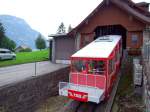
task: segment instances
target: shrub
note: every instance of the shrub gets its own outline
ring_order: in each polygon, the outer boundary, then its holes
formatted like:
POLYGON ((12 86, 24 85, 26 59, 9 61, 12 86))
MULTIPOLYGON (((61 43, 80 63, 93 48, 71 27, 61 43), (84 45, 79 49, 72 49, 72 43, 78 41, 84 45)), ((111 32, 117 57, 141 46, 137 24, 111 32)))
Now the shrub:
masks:
POLYGON ((31 48, 28 48, 20 50, 20 52, 32 52, 32 49, 31 48))

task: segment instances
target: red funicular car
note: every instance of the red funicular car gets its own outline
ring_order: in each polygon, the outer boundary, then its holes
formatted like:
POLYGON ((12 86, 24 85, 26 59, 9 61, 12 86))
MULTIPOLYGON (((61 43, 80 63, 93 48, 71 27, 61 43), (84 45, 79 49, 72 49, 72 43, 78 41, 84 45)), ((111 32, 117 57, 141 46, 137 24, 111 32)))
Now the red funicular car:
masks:
POLYGON ((71 57, 71 69, 69 78, 69 82, 60 82, 59 85, 59 95, 66 96, 72 99, 84 102, 93 102, 98 103, 103 100, 109 98, 115 79, 116 81, 118 70, 119 72, 120 63, 122 55, 122 41, 121 36, 117 35, 106 35, 108 36, 104 36, 97 38, 97 39, 78 51, 74 54, 71 57))

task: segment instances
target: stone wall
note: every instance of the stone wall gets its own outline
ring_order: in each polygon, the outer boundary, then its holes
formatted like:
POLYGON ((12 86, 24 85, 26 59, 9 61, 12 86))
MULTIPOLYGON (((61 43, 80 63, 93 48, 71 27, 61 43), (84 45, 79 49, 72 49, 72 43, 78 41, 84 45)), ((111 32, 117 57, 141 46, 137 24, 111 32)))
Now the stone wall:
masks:
POLYGON ((34 112, 34 111, 38 105, 46 99, 51 96, 57 95, 58 93, 58 85, 59 81, 68 81, 69 67, 66 67, 48 74, 43 75, 39 76, 24 80, 24 81, 8 85, 2 88, 0 88, 0 112, 34 112))

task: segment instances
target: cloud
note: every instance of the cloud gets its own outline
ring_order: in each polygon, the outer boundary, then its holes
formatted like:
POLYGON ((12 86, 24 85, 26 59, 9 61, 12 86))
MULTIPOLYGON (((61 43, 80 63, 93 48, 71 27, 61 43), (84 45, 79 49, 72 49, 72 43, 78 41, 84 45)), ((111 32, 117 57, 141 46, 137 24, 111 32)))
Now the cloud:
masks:
MULTIPOLYGON (((24 19, 35 29, 39 31, 46 36, 49 34, 54 33, 56 33, 58 27, 61 22, 64 22, 67 28, 69 25, 70 24, 74 27, 80 23, 99 3, 101 3, 102 0, 0 0, 0 14, 8 14, 23 18, 24 19)), ((143 0, 135 0, 135 2, 138 2, 143 0)), ((147 1, 149 0, 144 0, 147 1)))

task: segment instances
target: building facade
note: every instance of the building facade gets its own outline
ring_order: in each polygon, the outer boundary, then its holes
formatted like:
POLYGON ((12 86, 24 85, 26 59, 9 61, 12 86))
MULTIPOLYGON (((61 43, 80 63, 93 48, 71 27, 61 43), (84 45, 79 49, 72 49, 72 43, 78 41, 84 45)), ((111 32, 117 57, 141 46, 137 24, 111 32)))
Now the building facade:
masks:
POLYGON ((53 35, 49 35, 49 37, 53 37, 52 42, 52 48, 49 50, 52 50, 51 55, 53 55, 49 57, 51 57, 51 61, 55 63, 70 64, 70 57, 75 51, 75 42, 74 44, 75 38, 73 38, 66 35, 68 34, 57 34, 53 35))
POLYGON ((122 35, 123 39, 123 48, 128 50, 131 54, 137 53, 141 53, 140 52, 143 42, 143 32, 150 24, 150 13, 146 9, 147 5, 145 6, 145 4, 142 9, 139 4, 138 5, 134 3, 130 0, 103 0, 103 2, 84 20, 75 28, 69 34, 74 33, 76 40, 76 48, 77 50, 81 48, 97 38, 97 37, 105 35, 113 34, 118 35, 122 35), (144 9, 143 9, 144 7, 146 8, 144 9))

